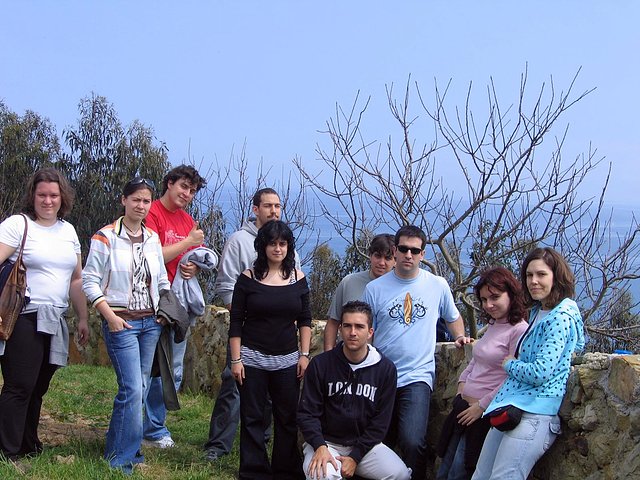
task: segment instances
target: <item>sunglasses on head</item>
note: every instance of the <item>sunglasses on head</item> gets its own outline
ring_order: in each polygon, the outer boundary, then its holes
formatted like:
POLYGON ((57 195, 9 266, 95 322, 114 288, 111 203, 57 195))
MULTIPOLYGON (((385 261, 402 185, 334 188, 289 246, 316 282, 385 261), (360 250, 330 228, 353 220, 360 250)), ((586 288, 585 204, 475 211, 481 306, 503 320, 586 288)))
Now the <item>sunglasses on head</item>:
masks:
POLYGON ((410 247, 403 245, 398 245, 396 248, 402 253, 406 253, 409 251, 414 255, 419 255, 422 251, 422 249, 415 247, 410 247))
POLYGON ((153 190, 155 190, 155 183, 151 180, 141 177, 136 177, 130 181, 129 184, 133 186, 134 185, 144 184, 151 188, 153 190))

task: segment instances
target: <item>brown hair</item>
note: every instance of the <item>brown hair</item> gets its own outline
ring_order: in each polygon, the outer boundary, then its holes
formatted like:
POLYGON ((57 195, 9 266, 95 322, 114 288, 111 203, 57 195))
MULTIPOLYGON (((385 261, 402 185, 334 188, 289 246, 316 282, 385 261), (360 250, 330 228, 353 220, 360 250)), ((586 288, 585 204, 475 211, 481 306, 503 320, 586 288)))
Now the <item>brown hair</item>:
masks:
POLYGON ((370 256, 376 253, 388 258, 392 258, 393 256, 394 236, 390 234, 379 234, 374 236, 368 249, 368 253, 370 256))
POLYGON ((537 248, 530 252, 525 259, 521 269, 521 280, 525 288, 524 287, 525 300, 529 306, 535 303, 526 287, 527 273, 527 266, 534 260, 542 260, 551 270, 553 274, 553 285, 550 294, 545 300, 545 306, 555 307, 565 298, 572 298, 575 294, 575 279, 570 267, 564 258, 556 251, 552 248, 548 247, 537 248))
POLYGON ((253 206, 259 207, 261 204, 263 195, 268 195, 270 194, 275 195, 279 197, 278 193, 272 188, 263 188, 256 191, 256 192, 252 198, 252 202, 253 206))
POLYGON ((162 196, 166 193, 169 183, 174 183, 179 180, 183 179, 187 180, 196 191, 198 191, 206 185, 206 181, 193 166, 183 164, 170 170, 163 179, 162 184, 162 196))
POLYGON ((75 193, 73 189, 69 184, 64 175, 54 168, 43 168, 35 172, 30 178, 27 184, 25 193, 22 200, 23 206, 22 212, 26 214, 33 220, 37 220, 35 209, 35 191, 38 184, 42 182, 53 182, 58 183, 60 191, 61 201, 61 205, 57 215, 60 220, 66 217, 72 210, 75 193))
MULTIPOLYGON (((524 295, 522 286, 520 282, 512 272, 503 267, 495 267, 486 270, 481 273, 478 281, 474 287, 474 292, 479 302, 481 302, 480 295, 480 290, 484 287, 502 292, 507 292, 510 299, 510 305, 508 315, 508 320, 510 324, 514 325, 525 319, 526 312, 524 295)), ((481 318, 488 323, 493 323, 492 318, 482 308, 481 313, 481 318)))
POLYGON ((362 301, 354 300, 355 301, 350 301, 343 305, 341 314, 340 325, 342 325, 342 321, 345 314, 355 313, 359 313, 364 314, 367 318, 368 327, 372 329, 373 321, 373 315, 372 310, 370 305, 362 301))

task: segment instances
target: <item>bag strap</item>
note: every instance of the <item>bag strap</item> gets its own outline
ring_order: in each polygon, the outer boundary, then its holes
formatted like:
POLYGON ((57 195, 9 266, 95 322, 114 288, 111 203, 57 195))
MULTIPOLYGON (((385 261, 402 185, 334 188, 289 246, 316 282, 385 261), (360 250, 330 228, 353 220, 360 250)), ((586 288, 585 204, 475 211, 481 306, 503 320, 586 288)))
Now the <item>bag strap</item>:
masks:
POLYGON ((21 214, 24 220, 25 225, 22 239, 20 247, 18 256, 16 260, 16 263, 20 262, 22 259, 25 244, 28 230, 28 224, 26 216, 23 214, 21 214))

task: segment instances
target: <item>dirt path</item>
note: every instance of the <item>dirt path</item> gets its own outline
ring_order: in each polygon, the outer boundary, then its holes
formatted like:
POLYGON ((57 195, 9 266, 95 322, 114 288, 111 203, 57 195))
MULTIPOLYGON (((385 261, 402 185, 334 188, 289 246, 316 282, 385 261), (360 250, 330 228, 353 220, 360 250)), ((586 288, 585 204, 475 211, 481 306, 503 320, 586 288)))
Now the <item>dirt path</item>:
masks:
MULTIPOLYGON (((57 446, 69 443, 73 438, 89 441, 102 438, 106 435, 106 429, 94 426, 80 418, 74 423, 66 423, 57 421, 49 415, 49 413, 43 408, 41 414, 38 430, 38 436, 43 443, 48 446, 57 446)), ((3 380, 0 375, 0 390, 3 385, 3 380)))
POLYGON ((96 427, 82 421, 75 423, 63 423, 55 420, 44 411, 41 416, 38 432, 40 439, 45 445, 52 446, 57 446, 65 444, 74 439, 81 439, 87 441, 104 438, 106 431, 105 429, 96 427))

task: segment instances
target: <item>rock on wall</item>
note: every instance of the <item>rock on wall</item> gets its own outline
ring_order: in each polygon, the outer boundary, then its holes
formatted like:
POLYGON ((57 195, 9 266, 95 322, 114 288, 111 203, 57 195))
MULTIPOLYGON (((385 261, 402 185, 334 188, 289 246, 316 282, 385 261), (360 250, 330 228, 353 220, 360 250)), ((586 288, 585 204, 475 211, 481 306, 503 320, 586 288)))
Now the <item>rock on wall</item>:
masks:
POLYGON ((620 479, 640 479, 640 356, 623 356, 593 353, 576 359, 576 364, 568 382, 567 392, 561 410, 564 432, 547 454, 540 465, 540 478, 561 478, 573 480, 620 479))
POLYGON ((69 364, 82 364, 106 366, 111 365, 102 336, 101 327, 101 321, 94 309, 90 309, 88 322, 90 333, 90 338, 88 343, 84 346, 79 345, 75 340, 75 336, 77 320, 71 309, 67 318, 70 333, 69 352, 69 364))
POLYGON ((211 395, 217 395, 221 381, 220 376, 222 371, 225 367, 229 324, 229 312, 224 307, 208 306, 204 315, 197 320, 196 325, 192 328, 185 355, 182 388, 211 395))

